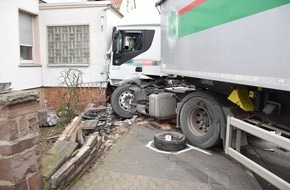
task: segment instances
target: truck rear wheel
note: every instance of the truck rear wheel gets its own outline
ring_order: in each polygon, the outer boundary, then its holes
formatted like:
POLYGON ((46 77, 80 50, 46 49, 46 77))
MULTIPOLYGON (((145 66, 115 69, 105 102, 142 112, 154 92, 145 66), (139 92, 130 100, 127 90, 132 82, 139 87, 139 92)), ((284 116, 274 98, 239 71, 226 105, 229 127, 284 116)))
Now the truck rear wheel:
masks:
POLYGON ((212 96, 204 92, 195 92, 197 93, 190 94, 188 98, 187 97, 183 98, 186 100, 182 105, 180 112, 180 117, 179 117, 182 130, 187 139, 191 144, 196 145, 202 148, 209 148, 215 146, 220 140, 220 133, 222 125, 225 125, 225 117, 220 105, 218 103, 212 96))
POLYGON ((114 112, 118 115, 123 118, 131 118, 134 116, 135 112, 135 108, 134 108, 130 105, 130 101, 131 103, 133 97, 133 93, 130 89, 131 85, 130 84, 126 84, 116 88, 113 92, 111 98, 111 105, 114 112))

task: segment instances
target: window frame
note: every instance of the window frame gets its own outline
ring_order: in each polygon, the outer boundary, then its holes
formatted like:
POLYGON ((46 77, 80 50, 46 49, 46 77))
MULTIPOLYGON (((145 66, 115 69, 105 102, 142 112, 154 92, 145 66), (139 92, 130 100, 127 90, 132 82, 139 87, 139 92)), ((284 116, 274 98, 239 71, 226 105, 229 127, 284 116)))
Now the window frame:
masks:
POLYGON ((19 9, 18 12, 18 18, 19 22, 18 26, 19 42, 19 53, 20 65, 34 65, 35 63, 35 29, 35 14, 21 9, 19 9), (32 44, 29 44, 21 43, 21 37, 20 32, 21 34, 20 21, 20 13, 28 15, 31 17, 31 27, 32 37, 32 44), (31 55, 32 59, 22 59, 21 48, 21 46, 26 47, 31 47, 31 55))

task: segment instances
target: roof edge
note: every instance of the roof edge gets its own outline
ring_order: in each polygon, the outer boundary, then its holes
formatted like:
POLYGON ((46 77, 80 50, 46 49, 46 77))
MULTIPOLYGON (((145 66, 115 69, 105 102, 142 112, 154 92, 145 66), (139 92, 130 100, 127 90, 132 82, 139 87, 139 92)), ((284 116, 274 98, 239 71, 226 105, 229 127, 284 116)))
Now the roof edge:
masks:
POLYGON ((111 3, 110 1, 98 1, 94 2, 76 2, 58 3, 51 3, 39 4, 39 9, 42 10, 59 9, 65 9, 82 8, 99 7, 107 7, 112 4, 111 3))

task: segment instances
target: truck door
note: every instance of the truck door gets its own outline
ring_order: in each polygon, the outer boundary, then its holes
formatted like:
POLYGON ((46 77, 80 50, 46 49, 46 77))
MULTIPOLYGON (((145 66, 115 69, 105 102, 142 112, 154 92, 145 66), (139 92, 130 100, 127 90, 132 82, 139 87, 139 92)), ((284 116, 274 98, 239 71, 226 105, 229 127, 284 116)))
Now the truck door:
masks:
POLYGON ((113 44, 112 49, 113 53, 112 60, 113 65, 121 65, 126 62, 139 55, 147 51, 150 47, 152 43, 155 31, 153 30, 117 30, 114 32, 113 39, 113 44))

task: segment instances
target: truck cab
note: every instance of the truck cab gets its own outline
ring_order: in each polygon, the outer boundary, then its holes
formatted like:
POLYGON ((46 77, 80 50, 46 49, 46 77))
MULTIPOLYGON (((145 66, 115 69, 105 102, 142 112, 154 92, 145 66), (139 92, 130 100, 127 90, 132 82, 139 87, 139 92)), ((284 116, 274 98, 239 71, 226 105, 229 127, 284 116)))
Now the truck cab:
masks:
POLYGON ((123 80, 129 78, 133 75, 138 75, 142 78, 148 78, 148 76, 160 76, 165 75, 160 72, 160 38, 160 16, 157 10, 153 8, 149 10, 145 9, 141 11, 137 9, 127 14, 114 28, 112 36, 112 45, 110 55, 109 78, 110 83, 112 86, 116 86, 123 80), (143 16, 146 14, 148 17, 143 16))

